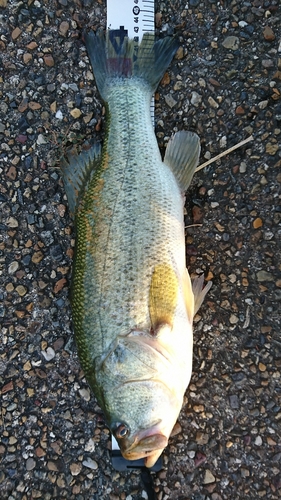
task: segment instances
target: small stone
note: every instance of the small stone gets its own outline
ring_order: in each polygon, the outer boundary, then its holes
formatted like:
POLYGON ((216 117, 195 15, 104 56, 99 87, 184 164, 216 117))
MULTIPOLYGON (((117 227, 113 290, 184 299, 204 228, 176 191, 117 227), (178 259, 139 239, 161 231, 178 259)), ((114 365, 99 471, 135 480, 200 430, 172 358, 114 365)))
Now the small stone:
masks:
POLYGON ((235 315, 233 314, 231 315, 229 320, 231 324, 237 324, 239 320, 239 318, 235 315))
POLYGON ((53 67, 55 63, 54 62, 53 56, 50 54, 45 54, 44 57, 44 61, 46 65, 46 66, 51 67, 53 67))
POLYGON ((70 111, 71 116, 76 119, 80 117, 82 113, 80 109, 76 108, 74 108, 74 109, 70 111))
POLYGON ((215 477, 209 469, 208 468, 205 472, 204 481, 203 479, 203 484, 210 484, 214 482, 215 482, 215 477))
POLYGON ((1 7, 5 8, 7 5, 7 0, 0 0, 0 7, 1 7))
POLYGON ((55 117, 60 120, 62 120, 63 119, 63 115, 61 111, 62 110, 58 110, 56 113, 55 117))
POLYGON ((208 101, 211 107, 217 109, 219 106, 219 104, 213 99, 214 98, 210 96, 208 99, 208 101))
POLYGON ((270 273, 266 271, 262 270, 260 272, 259 270, 256 274, 258 282, 270 281, 274 281, 274 276, 270 273))
POLYGON ((54 289, 54 293, 58 293, 64 286, 67 282, 68 281, 64 278, 62 278, 55 284, 54 289))
POLYGON ((33 263, 37 264, 37 263, 41 262, 41 261, 44 257, 43 253, 40 251, 33 253, 32 259, 31 259, 33 263))
POLYGON ((34 41, 30 42, 26 47, 30 50, 33 50, 38 47, 38 44, 34 41))
POLYGON ((23 58, 24 64, 27 64, 33 59, 32 54, 28 53, 24 53, 23 58))
POLYGON ((23 370, 26 371, 32 370, 31 369, 31 365, 30 361, 27 361, 23 366, 23 370))
POLYGON ((263 223, 262 219, 261 218, 257 218, 253 221, 253 225, 254 229, 258 229, 258 228, 262 227, 263 223))
POLYGON ((55 462, 51 461, 49 461, 48 460, 47 465, 48 470, 56 472, 57 470, 58 472, 58 468, 55 462))
POLYGON ((261 372, 265 372, 266 370, 266 365, 265 365, 261 362, 260 361, 258 367, 261 372))
POLYGON ((40 458, 46 455, 46 453, 41 447, 37 447, 35 450, 35 453, 38 458, 40 458))
POLYGON ((80 463, 71 463, 70 466, 70 471, 72 475, 72 476, 76 476, 80 473, 82 468, 82 464, 80 463))
POLYGON ((260 446, 262 445, 262 440, 261 436, 257 436, 255 440, 255 445, 260 446))
POLYGON ((39 134, 36 142, 37 142, 38 145, 47 144, 47 140, 45 138, 43 134, 39 134))
POLYGON ((173 108, 176 104, 176 102, 174 98, 169 94, 165 96, 165 101, 167 105, 171 108, 173 108))
POLYGON ((50 347, 49 347, 45 350, 41 351, 41 353, 44 357, 47 360, 45 361, 49 361, 55 357, 55 351, 50 347))
POLYGON ((239 38, 235 36, 229 36, 227 37, 226 37, 222 44, 224 48, 231 50, 237 50, 239 47, 239 38))
POLYGON ((19 227, 17 226, 19 225, 18 222, 15 218, 11 217, 9 219, 8 217, 7 223, 8 227, 13 228, 19 227))
POLYGON ((200 413, 204 411, 204 405, 200 404, 199 405, 195 405, 194 404, 193 409, 196 413, 200 413))
POLYGON ((32 458, 28 458, 26 462, 26 470, 29 471, 33 470, 35 468, 36 464, 35 460, 32 458))
POLYGON ((245 114, 245 109, 241 106, 240 105, 236 108, 235 112, 237 115, 241 115, 245 114))
POLYGON ((17 293, 22 297, 27 293, 27 288, 22 285, 18 285, 16 288, 17 293))
POLYGON ((205 433, 201 432, 203 431, 198 431, 196 434, 196 443, 199 445, 204 445, 208 443, 209 441, 209 434, 205 433))
POLYGON ((245 173, 247 168, 247 164, 245 162, 241 162, 240 166, 239 167, 239 172, 241 173, 245 173))
POLYGON ((268 105, 269 101, 267 100, 263 100, 265 101, 262 101, 258 103, 258 107, 261 109, 265 109, 268 105))
POLYGON ((41 106, 38 102, 32 101, 28 103, 28 107, 32 110, 37 110, 41 108, 41 106))
POLYGON ((239 403, 239 399, 237 395, 232 395, 229 397, 230 403, 230 405, 232 409, 239 409, 240 405, 239 403))
POLYGON ((170 76, 168 72, 165 72, 165 73, 161 81, 161 85, 165 87, 165 86, 169 85, 170 81, 170 76))
POLYGON ((180 46, 177 51, 175 57, 175 58, 179 60, 183 58, 184 56, 184 50, 182 46, 180 46))
POLYGON ((279 147, 278 143, 272 143, 268 142, 266 145, 266 152, 270 155, 275 155, 279 148, 279 147))
POLYGON ((22 113, 24 113, 28 107, 28 99, 26 98, 24 98, 21 102, 18 107, 18 111, 22 113))
POLYGON ((59 28, 59 32, 61 35, 65 37, 68 31, 70 26, 68 22, 67 21, 63 21, 60 25, 59 28))
POLYGON ((90 399, 90 391, 88 389, 84 388, 80 389, 79 388, 79 393, 81 397, 87 401, 91 400, 90 399))
POLYGON ((14 387, 13 382, 14 381, 11 381, 9 382, 2 387, 1 392, 2 394, 6 394, 7 392, 12 391, 14 387))
POLYGON ((56 113, 57 104, 55 100, 54 102, 52 102, 50 106, 50 110, 54 113, 56 113))
POLYGON ((263 32, 263 37, 264 35, 265 40, 270 41, 276 40, 275 39, 275 35, 271 27, 267 26, 266 26, 263 32))
POLYGON ((17 28, 14 29, 12 33, 12 39, 15 40, 21 35, 22 31, 21 29, 17 27, 17 28))
POLYGON ((19 263, 17 261, 13 261, 9 266, 8 269, 8 273, 10 274, 14 274, 19 268, 19 263))
POLYGON ((193 91, 191 97, 191 104, 197 107, 202 101, 202 96, 195 91, 193 91))
POLYGON ((90 458, 87 458, 89 459, 83 461, 82 464, 86 467, 91 469, 94 470, 98 469, 98 465, 96 461, 95 461, 90 458))

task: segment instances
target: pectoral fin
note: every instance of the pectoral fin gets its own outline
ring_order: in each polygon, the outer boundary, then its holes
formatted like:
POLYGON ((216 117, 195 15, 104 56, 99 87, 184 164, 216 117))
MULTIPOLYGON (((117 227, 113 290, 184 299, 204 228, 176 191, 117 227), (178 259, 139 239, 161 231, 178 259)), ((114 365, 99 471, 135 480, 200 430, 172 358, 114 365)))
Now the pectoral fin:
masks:
POLYGON ((152 330, 154 333, 162 325, 167 324, 173 327, 173 320, 178 297, 178 286, 179 286, 177 277, 172 267, 166 264, 160 264, 155 267, 151 279, 149 299, 149 308, 152 330))
POLYGON ((172 137, 168 143, 164 159, 164 163, 170 167, 175 176, 182 191, 186 191, 190 184, 195 170, 198 164, 200 152, 200 142, 199 137, 195 133, 183 131, 179 131, 172 137))
POLYGON ((62 175, 70 212, 73 216, 78 205, 79 199, 91 177, 92 173, 94 173, 101 160, 101 144, 94 144, 89 150, 81 152, 79 155, 71 153, 68 156, 68 161, 62 158, 60 162, 62 171, 62 175))
POLYGON ((194 315, 195 315, 201 306, 205 297, 207 293, 210 289, 212 285, 212 283, 210 280, 204 288, 203 289, 204 281, 204 274, 203 274, 194 279, 192 284, 192 288, 194 296, 194 315))

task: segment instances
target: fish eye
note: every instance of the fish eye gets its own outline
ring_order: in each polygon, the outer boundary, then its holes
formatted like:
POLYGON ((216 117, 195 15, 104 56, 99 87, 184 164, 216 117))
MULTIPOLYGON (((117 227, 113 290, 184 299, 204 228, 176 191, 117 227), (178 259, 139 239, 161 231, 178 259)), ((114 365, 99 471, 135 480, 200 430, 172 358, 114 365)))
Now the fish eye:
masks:
POLYGON ((127 425, 123 424, 118 424, 114 431, 116 438, 121 439, 125 437, 129 434, 129 429, 127 425))

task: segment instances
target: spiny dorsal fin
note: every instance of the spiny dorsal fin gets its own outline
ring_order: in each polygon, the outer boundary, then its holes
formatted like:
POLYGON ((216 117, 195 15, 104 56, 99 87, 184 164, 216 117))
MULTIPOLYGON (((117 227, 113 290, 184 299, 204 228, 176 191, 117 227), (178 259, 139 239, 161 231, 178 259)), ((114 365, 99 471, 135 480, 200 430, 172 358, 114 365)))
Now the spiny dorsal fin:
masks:
POLYGON ((168 143, 164 159, 164 163, 170 167, 175 176, 182 191, 186 191, 190 184, 195 170, 198 164, 200 152, 200 140, 197 134, 191 132, 179 131, 172 137, 168 143))
POLYGON ((91 177, 91 174, 95 171, 101 160, 101 144, 94 144, 89 150, 81 152, 79 155, 71 153, 68 156, 68 161, 63 158, 61 159, 60 163, 62 171, 62 176, 70 210, 71 215, 74 216, 82 192, 83 193, 86 186, 91 177))

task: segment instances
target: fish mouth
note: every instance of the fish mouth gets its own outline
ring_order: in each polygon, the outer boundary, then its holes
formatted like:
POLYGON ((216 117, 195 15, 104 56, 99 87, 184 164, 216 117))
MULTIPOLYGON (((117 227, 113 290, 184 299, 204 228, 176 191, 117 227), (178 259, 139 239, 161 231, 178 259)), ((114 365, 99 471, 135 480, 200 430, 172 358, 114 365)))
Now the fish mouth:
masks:
POLYGON ((137 440, 136 438, 134 441, 129 447, 121 446, 121 450, 123 457, 127 460, 136 460, 144 458, 146 467, 152 467, 155 463, 168 443, 167 437, 162 434, 159 433, 155 434, 147 435, 137 440))

